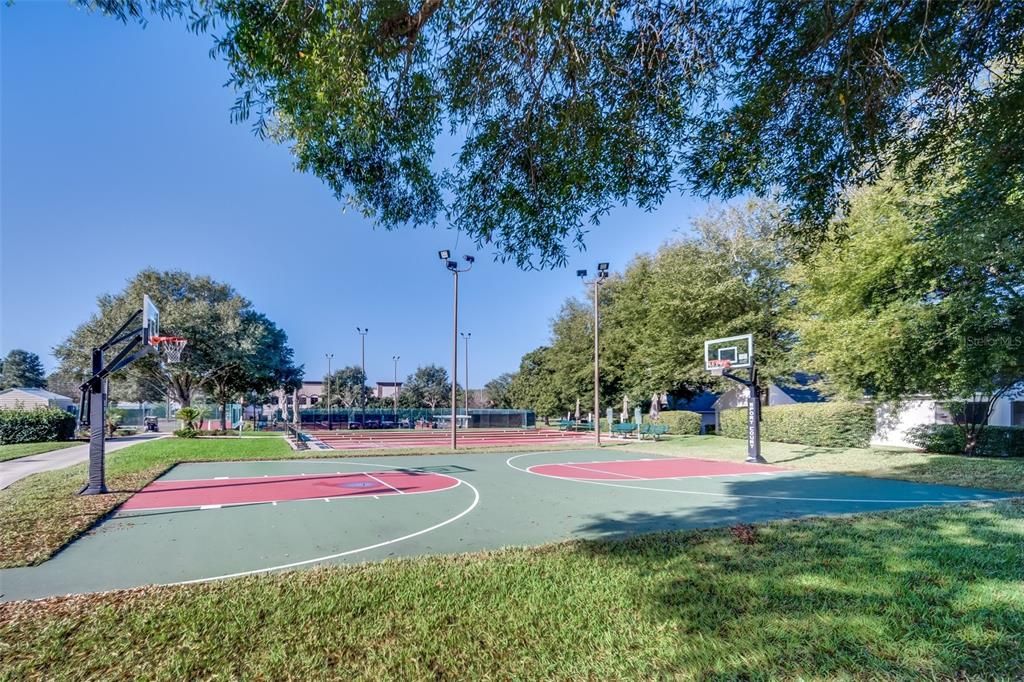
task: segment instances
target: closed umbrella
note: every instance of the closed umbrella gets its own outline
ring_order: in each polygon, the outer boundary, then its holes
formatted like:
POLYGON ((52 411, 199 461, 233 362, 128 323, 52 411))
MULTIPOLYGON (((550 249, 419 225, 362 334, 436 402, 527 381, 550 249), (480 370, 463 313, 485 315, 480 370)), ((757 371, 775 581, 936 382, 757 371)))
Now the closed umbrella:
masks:
POLYGON ((621 418, 621 422, 623 423, 627 422, 628 418, 628 396, 624 396, 623 401, 623 406, 621 418))
POLYGON ((575 419, 578 423, 580 419, 580 400, 578 396, 576 403, 575 415, 575 419))
POLYGON ((657 419, 659 415, 660 411, 660 394, 655 393, 652 399, 650 411, 650 416, 652 421, 657 419))

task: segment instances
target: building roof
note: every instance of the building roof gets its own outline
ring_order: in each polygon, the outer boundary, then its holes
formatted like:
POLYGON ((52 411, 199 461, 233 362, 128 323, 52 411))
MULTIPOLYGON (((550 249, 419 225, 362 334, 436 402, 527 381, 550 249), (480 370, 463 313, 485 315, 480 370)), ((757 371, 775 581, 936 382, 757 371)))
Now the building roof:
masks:
POLYGON ((377 381, 376 384, 378 386, 402 386, 404 382, 384 381, 377 381))
POLYGON ((29 394, 36 397, 48 400, 68 400, 73 402, 72 398, 62 395, 40 388, 24 388, 10 388, 0 391, 0 396, 12 392, 19 392, 29 394))
POLYGON ((817 375, 813 375, 801 372, 795 372, 789 381, 775 384, 778 388, 791 398, 798 403, 826 402, 827 398, 814 386, 821 378, 817 375))
POLYGON ((719 396, 709 391, 703 391, 686 400, 676 399, 673 403, 673 410, 683 410, 695 412, 714 412, 714 406, 719 396))

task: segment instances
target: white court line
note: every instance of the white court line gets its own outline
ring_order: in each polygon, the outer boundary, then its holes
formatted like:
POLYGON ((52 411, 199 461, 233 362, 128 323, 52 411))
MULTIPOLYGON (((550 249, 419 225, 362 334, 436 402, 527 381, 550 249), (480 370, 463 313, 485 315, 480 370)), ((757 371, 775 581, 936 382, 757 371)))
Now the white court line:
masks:
MULTIPOLYGON (((676 481, 694 478, 724 478, 750 476, 772 476, 791 472, 787 470, 773 471, 763 471, 744 473, 740 472, 720 474, 688 475, 657 477, 647 478, 594 469, 586 469, 597 472, 624 476, 639 481, 676 481)), ((533 471, 536 467, 553 466, 562 466, 583 469, 587 468, 573 464, 537 464, 520 470, 533 474, 553 478, 562 478, 568 480, 595 481, 610 479, 561 476, 533 471)), ((626 462, 632 460, 615 460, 615 462, 626 462)), ((654 461, 652 460, 634 460, 638 461, 654 461)), ((532 455, 541 453, 528 453, 532 455)))
POLYGON ((567 481, 635 490, 641 490, 726 498, 763 499, 818 502, 897 504, 925 505, 1007 500, 1014 499, 1012 495, 1000 497, 989 497, 970 499, 937 500, 931 499, 897 500, 889 499, 824 498, 799 497, 774 495, 756 495, 733 493, 718 493, 706 491, 669 489, 611 483, 592 479, 580 479, 560 477, 531 471, 532 467, 525 469, 515 466, 510 462, 521 457, 552 453, 525 453, 507 458, 506 463, 509 467, 522 472, 555 480, 567 481))
MULTIPOLYGON (((480 498, 479 491, 471 484, 461 479, 455 479, 459 482, 454 488, 464 484, 473 491, 474 497, 473 502, 464 510, 448 519, 429 527, 400 537, 355 549, 301 561, 269 567, 204 578, 168 583, 166 585, 180 585, 201 583, 294 568, 300 566, 318 563, 375 549, 407 540, 433 531, 458 520, 472 511, 478 505, 480 498)), ((395 466, 396 469, 405 468, 395 466)))
MULTIPOLYGON (((605 474, 615 476, 620 476, 631 479, 644 480, 648 480, 641 477, 634 476, 617 472, 611 472, 574 464, 565 464, 563 465, 554 465, 557 466, 562 466, 575 469, 597 473, 605 474)), ((586 479, 590 481, 594 479, 586 479)))
POLYGON ((388 487, 395 491, 396 493, 404 495, 405 492, 372 475, 373 474, 366 473, 364 475, 379 483, 388 487))

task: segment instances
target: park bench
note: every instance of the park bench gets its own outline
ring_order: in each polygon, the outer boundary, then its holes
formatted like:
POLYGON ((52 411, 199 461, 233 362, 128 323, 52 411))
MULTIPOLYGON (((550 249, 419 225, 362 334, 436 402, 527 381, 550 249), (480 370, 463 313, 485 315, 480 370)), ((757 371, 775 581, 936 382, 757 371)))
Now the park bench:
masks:
POLYGON ((613 436, 621 436, 625 438, 637 430, 637 425, 633 423, 619 423, 611 425, 611 432, 613 436))
POLYGON ((668 425, 658 424, 652 424, 649 423, 640 425, 638 432, 641 440, 646 436, 650 436, 657 441, 662 436, 668 433, 669 429, 668 425))
POLYGON ((573 429, 573 421, 566 419, 560 419, 558 423, 558 431, 565 431, 573 429))
POLYGON ((572 429, 575 431, 593 431, 593 425, 589 422, 582 422, 574 422, 572 429))

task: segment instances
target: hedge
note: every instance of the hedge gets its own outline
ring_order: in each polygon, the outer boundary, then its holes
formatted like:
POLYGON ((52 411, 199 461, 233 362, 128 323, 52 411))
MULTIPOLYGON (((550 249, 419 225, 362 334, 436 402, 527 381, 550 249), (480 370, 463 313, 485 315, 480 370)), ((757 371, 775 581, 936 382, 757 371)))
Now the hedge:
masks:
POLYGON ((56 408, 38 408, 33 410, 15 409, 0 409, 0 444, 60 441, 70 440, 74 437, 76 422, 74 415, 56 408))
MULTIPOLYGON (((907 438, 909 442, 929 452, 944 454, 963 454, 966 448, 966 435, 963 429, 953 424, 932 424, 919 426, 911 429, 907 438)), ((1024 427, 986 426, 981 432, 975 450, 975 456, 998 457, 1024 457, 1024 427)))
POLYGON ((660 412, 657 419, 653 420, 654 423, 667 425, 669 428, 669 433, 679 435, 698 435, 701 433, 702 419, 702 415, 696 412, 681 410, 675 410, 660 412))
MULTIPOLYGON (((826 447, 867 447, 875 429, 875 411, 871 404, 843 402, 826 402, 762 407, 761 440, 826 447)), ((747 408, 723 410, 720 415, 720 436, 747 439, 747 408)))

